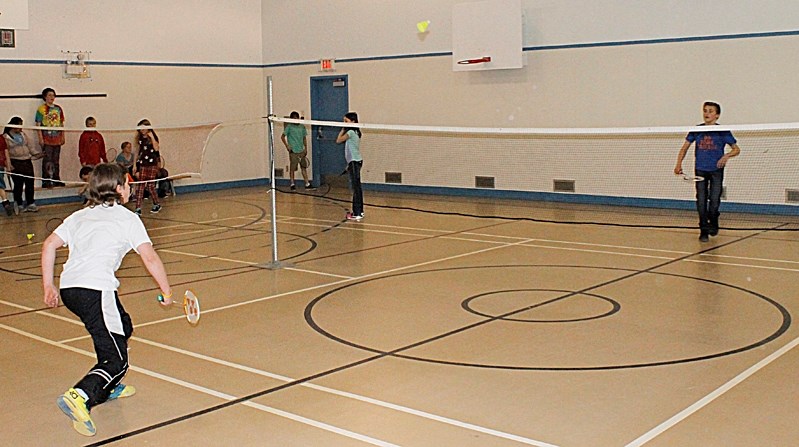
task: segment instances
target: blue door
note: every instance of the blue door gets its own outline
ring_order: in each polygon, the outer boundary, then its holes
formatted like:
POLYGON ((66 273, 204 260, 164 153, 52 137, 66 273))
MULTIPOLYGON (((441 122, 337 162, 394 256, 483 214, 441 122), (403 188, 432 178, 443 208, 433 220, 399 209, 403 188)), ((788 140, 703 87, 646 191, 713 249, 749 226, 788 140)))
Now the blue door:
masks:
MULTIPOLYGON (((346 177, 339 177, 346 169, 343 146, 335 142, 340 130, 340 126, 323 126, 313 125, 309 136, 312 142, 312 153, 313 179, 320 179, 321 184, 332 184, 346 182, 346 177)), ((337 75, 333 76, 311 77, 311 120, 330 121, 342 122, 344 114, 348 112, 348 79, 346 75, 337 75)))

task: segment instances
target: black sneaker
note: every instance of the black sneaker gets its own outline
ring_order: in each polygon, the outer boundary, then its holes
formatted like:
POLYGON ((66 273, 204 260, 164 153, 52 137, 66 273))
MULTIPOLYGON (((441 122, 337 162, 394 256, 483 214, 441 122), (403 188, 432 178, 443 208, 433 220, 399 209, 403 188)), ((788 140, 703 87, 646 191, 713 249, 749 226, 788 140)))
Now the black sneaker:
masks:
POLYGON ((311 183, 307 183, 305 186, 305 189, 308 190, 316 190, 316 189, 311 183))
POLYGON ((708 237, 708 233, 707 233, 703 231, 700 233, 699 240, 701 242, 708 242, 709 238, 708 237))
POLYGON ((6 200, 7 201, 2 202, 3 207, 5 210, 7 214, 7 216, 12 216, 14 213, 14 209, 10 202, 6 200))
POLYGON ((292 184, 290 186, 290 190, 293 191, 297 190, 296 189, 296 185, 292 184))
POLYGON ((157 205, 153 205, 150 211, 150 213, 151 213, 155 214, 159 212, 161 208, 160 204, 155 204, 157 205))

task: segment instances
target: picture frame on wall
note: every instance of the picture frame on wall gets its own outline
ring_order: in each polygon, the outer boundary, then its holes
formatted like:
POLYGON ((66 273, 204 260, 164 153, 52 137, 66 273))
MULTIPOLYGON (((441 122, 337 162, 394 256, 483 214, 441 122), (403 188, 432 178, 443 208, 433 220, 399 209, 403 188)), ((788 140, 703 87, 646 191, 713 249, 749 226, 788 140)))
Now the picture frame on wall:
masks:
POLYGON ((0 47, 7 48, 15 48, 15 30, 11 29, 0 29, 0 47))

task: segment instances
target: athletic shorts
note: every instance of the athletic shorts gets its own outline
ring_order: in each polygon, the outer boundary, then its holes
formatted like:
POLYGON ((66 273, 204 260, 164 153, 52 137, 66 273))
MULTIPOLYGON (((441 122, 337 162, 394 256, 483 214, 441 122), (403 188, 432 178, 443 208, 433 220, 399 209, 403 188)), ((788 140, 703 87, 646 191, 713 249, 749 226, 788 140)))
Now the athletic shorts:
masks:
POLYGON ((298 165, 303 169, 308 167, 307 151, 303 151, 298 153, 292 152, 290 154, 290 171, 292 172, 297 170, 298 165))

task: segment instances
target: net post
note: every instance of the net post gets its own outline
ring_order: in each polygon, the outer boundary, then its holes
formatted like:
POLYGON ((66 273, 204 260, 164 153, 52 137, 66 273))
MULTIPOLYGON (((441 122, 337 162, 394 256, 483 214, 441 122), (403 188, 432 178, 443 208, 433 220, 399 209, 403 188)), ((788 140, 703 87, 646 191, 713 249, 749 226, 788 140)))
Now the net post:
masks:
POLYGON ((269 166, 270 188, 269 192, 271 209, 271 214, 270 218, 272 239, 272 260, 264 264, 258 264, 257 267, 274 270, 292 266, 287 263, 281 263, 278 258, 277 226, 276 221, 276 200, 275 193, 276 189, 275 166, 274 135, 274 124, 271 118, 273 115, 273 102, 272 77, 267 75, 267 121, 268 129, 267 138, 269 154, 269 166))

